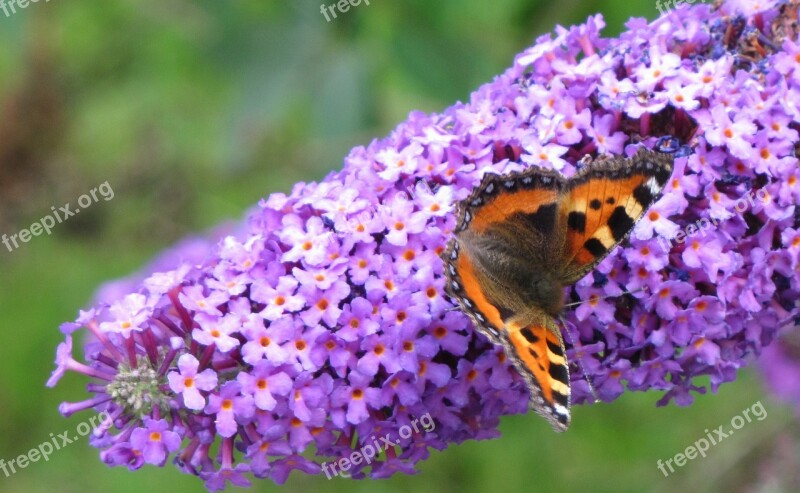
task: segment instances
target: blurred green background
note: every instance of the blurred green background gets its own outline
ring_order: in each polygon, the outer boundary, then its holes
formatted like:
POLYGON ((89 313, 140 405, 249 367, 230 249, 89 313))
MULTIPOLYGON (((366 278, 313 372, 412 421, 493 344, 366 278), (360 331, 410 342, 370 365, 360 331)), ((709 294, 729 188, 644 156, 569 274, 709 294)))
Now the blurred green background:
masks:
MULTIPOLYGON (((557 24, 571 25, 598 11, 606 16, 608 37, 618 34, 629 16, 656 17, 655 3, 650 0, 587 1, 485 0, 372 0, 327 23, 318 3, 301 0, 204 1, 108 0, 89 2, 58 0, 32 4, 9 17, 0 12, 0 233, 12 234, 108 180, 116 195, 10 253, 0 246, 0 458, 8 461, 90 417, 88 412, 65 420, 56 412, 59 401, 83 399, 85 380, 69 374, 56 389, 46 389, 62 322, 73 318, 102 282, 129 274, 184 235, 204 231, 225 219, 240 219, 246 209, 273 191, 288 191, 295 181, 315 181, 339 166, 348 149, 385 135, 413 110, 441 111, 507 68, 515 55, 557 24)), ((520 491, 786 491, 780 477, 796 474, 798 447, 784 438, 799 435, 789 410, 766 395, 757 374, 750 369, 715 395, 700 396, 692 407, 655 408, 659 394, 627 394, 612 404, 578 407, 570 432, 558 436, 534 414, 504 418, 501 439, 457 445, 421 464, 421 474, 380 481, 329 480, 294 473, 283 488, 261 480, 252 491, 395 492, 520 491), (760 399, 769 413, 666 479, 656 467, 657 459, 666 460, 760 399)), ((147 467, 135 473, 103 466, 85 439, 7 478, 0 472, 0 492, 203 492, 202 482, 175 469, 147 467)))

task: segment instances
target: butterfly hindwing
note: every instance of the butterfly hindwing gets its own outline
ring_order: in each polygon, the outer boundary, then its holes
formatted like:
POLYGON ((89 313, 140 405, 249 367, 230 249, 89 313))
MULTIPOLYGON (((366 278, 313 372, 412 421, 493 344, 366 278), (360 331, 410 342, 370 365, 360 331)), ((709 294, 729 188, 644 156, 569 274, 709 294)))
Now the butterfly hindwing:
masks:
POLYGON ((532 313, 528 322, 510 321, 506 326, 504 344, 516 368, 524 378, 531 394, 530 404, 532 409, 547 419, 556 431, 566 431, 570 421, 570 393, 569 374, 563 341, 554 319, 541 313, 532 313))
POLYGON ((560 220, 566 223, 566 250, 564 254, 565 264, 562 281, 565 285, 576 282, 592 269, 629 235, 636 223, 656 200, 672 172, 672 156, 662 153, 641 150, 628 160, 614 159, 588 165, 567 182, 566 192, 560 199, 560 220))

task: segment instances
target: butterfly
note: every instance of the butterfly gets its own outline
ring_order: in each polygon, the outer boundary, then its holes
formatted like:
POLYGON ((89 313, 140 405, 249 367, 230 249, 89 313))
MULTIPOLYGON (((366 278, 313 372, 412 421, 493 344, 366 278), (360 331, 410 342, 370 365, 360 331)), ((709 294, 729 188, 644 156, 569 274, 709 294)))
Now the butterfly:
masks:
POLYGON ((673 156, 641 148, 632 158, 604 158, 586 165, 569 179, 555 171, 536 167, 503 175, 487 174, 468 198, 458 204, 455 233, 442 255, 447 280, 446 291, 472 320, 476 328, 494 343, 502 346, 524 380, 531 395, 530 407, 548 420, 556 431, 566 431, 570 422, 570 380, 564 343, 557 322, 564 303, 564 288, 583 278, 618 245, 625 240, 637 222, 658 198, 673 169, 673 156))

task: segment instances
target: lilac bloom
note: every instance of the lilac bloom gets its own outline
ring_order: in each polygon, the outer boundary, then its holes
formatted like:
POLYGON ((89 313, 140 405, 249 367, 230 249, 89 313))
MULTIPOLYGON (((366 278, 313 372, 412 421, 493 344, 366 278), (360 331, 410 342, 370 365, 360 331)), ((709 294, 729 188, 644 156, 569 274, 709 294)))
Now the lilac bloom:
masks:
POLYGON ((293 392, 289 397, 289 408, 297 418, 304 422, 312 421, 320 413, 325 414, 324 408, 325 408, 334 385, 333 380, 329 375, 325 374, 317 378, 313 378, 309 373, 305 372, 295 379, 293 392))
POLYGON ((206 369, 198 374, 199 361, 194 357, 188 354, 183 354, 178 361, 178 371, 173 371, 168 374, 169 385, 171 390, 183 396, 183 401, 187 408, 194 410, 201 410, 205 405, 205 399, 199 391, 210 391, 217 387, 217 374, 211 369, 206 369))
POLYGON ((256 477, 265 478, 271 466, 271 460, 269 456, 284 456, 292 454, 292 450, 286 441, 272 441, 264 439, 250 445, 247 449, 246 455, 248 459, 251 470, 256 477))
POLYGON ((281 260, 285 262, 293 262, 301 259, 309 265, 319 265, 324 261, 332 233, 328 231, 319 217, 311 217, 306 224, 291 216, 286 216, 285 229, 280 232, 280 239, 293 247, 281 256, 281 260))
POLYGON ((170 425, 166 420, 155 420, 145 417, 144 422, 145 427, 137 428, 133 430, 131 437, 131 443, 133 447, 143 452, 143 458, 147 463, 159 466, 163 466, 169 454, 175 452, 180 448, 181 442, 181 437, 176 433, 169 429, 170 425))
POLYGON ((126 296, 121 300, 112 304, 108 311, 113 318, 113 321, 100 323, 100 329, 105 332, 111 332, 120 334, 126 338, 130 337, 131 333, 142 330, 144 325, 148 320, 150 313, 146 306, 146 296, 139 294, 131 294, 126 296))
POLYGON ((267 320, 273 321, 278 319, 283 316, 286 312, 294 312, 298 311, 304 307, 306 303, 304 297, 295 294, 298 284, 297 280, 289 276, 284 276, 279 278, 274 286, 268 280, 262 279, 258 279, 252 284, 251 293, 252 299, 266 305, 260 315, 267 320))
POLYGON ((232 315, 226 315, 221 317, 209 315, 205 313, 200 313, 194 318, 201 328, 192 330, 192 336, 194 340, 206 346, 215 345, 221 352, 225 353, 240 345, 240 341, 231 335, 240 331, 241 325, 237 317, 232 315))
POLYGON ((416 234, 421 233, 427 224, 427 218, 425 214, 415 210, 415 204, 411 201, 399 195, 393 198, 384 206, 380 210, 382 220, 388 232, 386 236, 386 241, 393 245, 402 246, 407 243, 409 234, 416 234))
POLYGON ((404 175, 413 174, 418 168, 421 160, 422 146, 416 143, 412 143, 398 151, 389 148, 377 153, 375 157, 376 163, 383 168, 377 174, 383 179, 387 181, 393 182, 397 180, 399 176, 404 175))
POLYGON ((292 470, 298 470, 310 474, 318 474, 322 471, 317 463, 311 461, 300 455, 292 455, 285 458, 275 461, 272 466, 269 476, 276 484, 284 484, 292 470))
POLYGON ((240 383, 231 381, 224 384, 218 394, 211 394, 209 398, 209 402, 203 411, 207 414, 216 416, 215 422, 217 431, 222 437, 228 438, 234 435, 238 429, 236 419, 246 420, 254 415, 254 403, 251 395, 241 393, 242 387, 240 383))
POLYGON ((252 395, 257 408, 263 410, 270 411, 274 409, 277 403, 275 396, 286 396, 293 388, 292 379, 284 372, 275 372, 271 363, 265 360, 262 360, 254 365, 251 373, 239 373, 237 379, 242 387, 242 392, 247 395, 252 395))
POLYGON ((245 464, 239 464, 232 468, 228 468, 224 467, 217 471, 211 472, 205 472, 200 475, 204 482, 205 487, 211 492, 219 491, 223 491, 229 483, 235 486, 244 487, 249 487, 253 484, 246 478, 244 474, 251 471, 249 465, 245 464))
POLYGON ((322 320, 329 326, 334 326, 341 313, 340 302, 348 296, 350 292, 350 288, 345 282, 337 281, 328 289, 323 291, 313 287, 301 288, 301 293, 308 302, 309 308, 299 315, 307 326, 315 326, 322 320))
POLYGON ((379 390, 369 386, 371 377, 357 373, 352 373, 349 381, 349 385, 343 386, 336 389, 331 398, 331 403, 338 408, 333 410, 331 417, 334 423, 343 426, 345 422, 352 424, 358 424, 369 418, 369 408, 377 409, 380 405, 380 398, 381 394, 379 390))
POLYGON ((273 322, 267 327, 262 320, 247 325, 244 331, 247 341, 242 347, 242 357, 245 362, 254 366, 264 358, 274 365, 278 365, 288 360, 288 354, 282 344, 290 340, 296 331, 293 317, 286 316, 273 322))
POLYGON ((339 330, 336 331, 337 336, 346 341, 355 341, 364 337, 376 333, 379 327, 378 321, 374 317, 374 305, 366 299, 361 297, 353 299, 348 305, 345 305, 338 321, 339 330))
POLYGON ((733 156, 744 159, 748 158, 751 153, 751 141, 757 130, 757 128, 747 116, 740 113, 735 116, 732 120, 727 109, 723 106, 717 106, 711 109, 710 114, 702 113, 699 114, 705 121, 706 117, 710 128, 706 131, 706 138, 711 145, 718 146, 727 146, 733 156))
POLYGON ((203 286, 198 285, 184 287, 179 296, 180 303, 187 309, 212 316, 219 316, 223 314, 217 307, 227 301, 229 296, 225 293, 218 291, 210 291, 208 295, 204 294, 205 290, 203 286))

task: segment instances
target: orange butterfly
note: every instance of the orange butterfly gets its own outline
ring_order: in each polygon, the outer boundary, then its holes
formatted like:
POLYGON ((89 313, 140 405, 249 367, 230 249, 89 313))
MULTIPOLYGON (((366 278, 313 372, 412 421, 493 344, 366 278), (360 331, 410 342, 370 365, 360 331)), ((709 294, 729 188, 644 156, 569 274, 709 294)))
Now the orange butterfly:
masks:
POLYGON ((587 165, 569 180, 554 171, 536 167, 504 175, 487 174, 477 189, 458 206, 458 221, 454 236, 443 255, 448 293, 472 319, 477 329, 496 344, 501 344, 525 380, 531 395, 531 408, 548 420, 557 432, 566 430, 570 422, 570 381, 564 344, 556 321, 564 303, 564 288, 581 279, 626 238, 636 223, 656 199, 673 171, 673 156, 641 149, 633 158, 606 159, 587 165))

